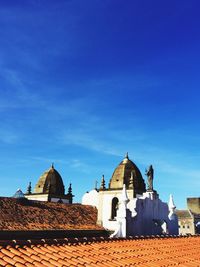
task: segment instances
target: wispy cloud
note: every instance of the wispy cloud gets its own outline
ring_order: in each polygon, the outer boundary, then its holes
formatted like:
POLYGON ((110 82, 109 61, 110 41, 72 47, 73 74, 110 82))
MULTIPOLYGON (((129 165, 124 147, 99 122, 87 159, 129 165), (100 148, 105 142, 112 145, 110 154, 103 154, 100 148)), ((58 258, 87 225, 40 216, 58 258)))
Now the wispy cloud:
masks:
MULTIPOLYGON (((67 157, 66 159, 64 158, 52 157, 52 158, 37 156, 33 156, 29 158, 29 162, 33 162, 34 161, 38 162, 42 163, 41 162, 45 163, 45 167, 48 163, 47 167, 48 166, 50 167, 53 162, 55 168, 57 168, 58 163, 60 165, 67 166, 68 169, 72 169, 72 173, 74 169, 75 170, 77 171, 81 170, 82 173, 87 173, 87 174, 91 172, 91 166, 88 165, 83 159, 73 158, 68 159, 67 157)), ((27 162, 27 159, 26 160, 27 162)))
POLYGON ((155 175, 158 179, 162 179, 162 183, 165 183, 165 185, 170 185, 171 187, 175 187, 180 188, 180 184, 183 187, 190 187, 195 186, 195 187, 200 185, 199 176, 200 178, 200 168, 194 168, 194 162, 199 162, 199 157, 194 160, 192 166, 190 162, 195 158, 191 159, 189 155, 185 153, 180 153, 177 151, 164 148, 156 147, 148 146, 150 147, 146 147, 146 152, 139 150, 136 153, 136 158, 140 164, 148 166, 149 164, 153 164, 155 171, 155 175), (162 177, 166 177, 163 181, 162 177))
POLYGON ((112 155, 116 155, 119 156, 120 154, 118 150, 113 148, 112 149, 112 145, 108 145, 107 143, 100 140, 99 139, 96 135, 96 137, 89 134, 84 133, 80 132, 65 132, 62 137, 62 142, 69 145, 70 144, 82 147, 88 149, 103 153, 112 155))
POLYGON ((31 81, 27 81, 20 72, 13 69, 6 69, 1 66, 0 67, 1 75, 2 80, 4 80, 6 84, 4 90, 0 91, 0 107, 1 109, 5 109, 27 107, 31 108, 32 107, 40 107, 45 106, 45 101, 41 93, 37 92, 40 90, 32 90, 32 85, 29 89, 31 81))
POLYGON ((86 173, 90 173, 91 171, 91 166, 90 166, 81 160, 79 159, 70 159, 72 160, 68 161, 68 166, 72 168, 77 170, 81 170, 81 172, 86 173))
POLYGON ((18 142, 19 138, 18 134, 17 134, 12 130, 4 130, 6 129, 2 130, 1 128, 0 133, 0 142, 3 143, 9 144, 13 144, 18 142))

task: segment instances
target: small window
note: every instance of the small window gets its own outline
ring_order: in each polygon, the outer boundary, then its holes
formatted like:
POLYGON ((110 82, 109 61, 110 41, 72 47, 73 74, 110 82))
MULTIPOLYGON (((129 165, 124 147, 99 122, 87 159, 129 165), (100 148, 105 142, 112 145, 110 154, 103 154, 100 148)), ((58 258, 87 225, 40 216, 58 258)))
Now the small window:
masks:
POLYGON ((187 228, 189 229, 190 227, 188 224, 187 228))
POLYGON ((117 214, 118 204, 119 201, 117 197, 114 197, 112 200, 112 205, 111 216, 111 220, 115 220, 113 219, 115 218, 117 214))
POLYGON ((183 228, 185 228, 185 225, 183 225, 183 228))

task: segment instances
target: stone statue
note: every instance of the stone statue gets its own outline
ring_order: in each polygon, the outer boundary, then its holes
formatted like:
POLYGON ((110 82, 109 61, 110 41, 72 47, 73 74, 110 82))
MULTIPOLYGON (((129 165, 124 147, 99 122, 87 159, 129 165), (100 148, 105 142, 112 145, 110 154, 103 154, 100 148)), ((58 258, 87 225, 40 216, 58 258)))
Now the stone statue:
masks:
POLYGON ((148 170, 146 170, 146 173, 145 173, 147 177, 147 186, 148 186, 147 190, 152 191, 153 191, 153 181, 154 171, 152 165, 150 165, 148 170))

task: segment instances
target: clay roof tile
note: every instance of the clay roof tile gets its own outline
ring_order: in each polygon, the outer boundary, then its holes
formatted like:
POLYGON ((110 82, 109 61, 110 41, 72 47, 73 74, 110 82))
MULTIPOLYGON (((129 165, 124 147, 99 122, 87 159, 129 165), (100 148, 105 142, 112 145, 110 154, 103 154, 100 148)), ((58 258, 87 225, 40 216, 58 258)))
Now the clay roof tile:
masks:
POLYGON ((43 260, 41 262, 44 266, 51 267, 56 267, 49 262, 50 261, 43 260))
POLYGON ((23 264, 19 262, 18 262, 14 265, 17 267, 24 267, 26 265, 24 264, 23 264))
POLYGON ((25 266, 30 267, 35 267, 35 265, 29 262, 26 262, 25 266))
POLYGON ((11 264, 11 265, 15 266, 16 261, 11 258, 7 256, 4 256, 3 259, 6 263, 7 261, 7 264, 11 264))
POLYGON ((44 202, 36 201, 32 201, 25 198, 20 200, 13 198, 0 197, 0 204, 1 208, 0 213, 0 230, 14 230, 53 230, 57 229, 64 230, 79 229, 81 230, 86 229, 97 230, 104 229, 96 224, 97 216, 97 211, 94 207, 86 205, 76 204, 67 204, 44 202))
POLYGON ((12 245, 0 247, 0 266, 6 266, 8 265, 21 267, 21 265, 32 267, 35 266, 39 267, 72 266, 76 267, 81 266, 88 267, 97 266, 110 266, 108 267, 125 266, 151 267, 172 266, 179 265, 180 267, 187 266, 198 266, 200 261, 200 237, 178 238, 171 237, 169 238, 139 239, 136 240, 132 239, 121 240, 123 239, 114 239, 110 240, 106 239, 100 241, 99 239, 86 243, 82 240, 83 243, 76 243, 74 245, 67 240, 57 243, 52 240, 49 244, 43 243, 38 246, 36 240, 34 244, 26 245, 12 245))
POLYGON ((7 249, 6 248, 2 248, 1 251, 4 255, 5 256, 6 255, 11 258, 12 258, 16 255, 7 249))
POLYGON ((42 259, 38 256, 33 254, 33 255, 30 256, 32 260, 33 259, 35 261, 36 261, 40 262, 41 260, 42 259))
POLYGON ((6 266, 7 262, 5 261, 1 258, 0 259, 0 266, 6 266))

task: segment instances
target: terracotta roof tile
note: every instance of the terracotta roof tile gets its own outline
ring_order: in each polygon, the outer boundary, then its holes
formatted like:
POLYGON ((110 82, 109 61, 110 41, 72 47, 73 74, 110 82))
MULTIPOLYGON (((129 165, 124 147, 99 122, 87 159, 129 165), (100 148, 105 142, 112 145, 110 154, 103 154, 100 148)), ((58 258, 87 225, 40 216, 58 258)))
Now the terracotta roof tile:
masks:
POLYGON ((48 265, 45 265, 40 262, 35 261, 34 264, 34 266, 41 267, 46 267, 48 265))
POLYGON ((0 259, 0 266, 6 266, 7 262, 5 261, 1 258, 0 259))
POLYGON ((34 260, 30 258, 30 257, 25 254, 22 254, 21 257, 23 259, 27 262, 31 263, 31 265, 34 261, 34 260))
POLYGON ((59 229, 63 230, 78 229, 104 229, 96 224, 97 216, 97 211, 94 207, 86 205, 76 204, 66 204, 47 202, 33 201, 26 199, 18 199, 12 198, 0 197, 0 230, 52 230, 59 229))
POLYGON ((41 260, 41 258, 36 255, 33 254, 30 256, 32 260, 33 259, 35 261, 40 262, 41 260))
MULTIPOLYGON (((56 267, 49 262, 50 261, 43 260, 40 262, 44 265, 42 266, 52 267, 56 267)), ((36 264, 36 266, 37 266, 37 265, 36 264)))
POLYGON ((15 265, 16 261, 11 258, 7 256, 4 256, 3 259, 6 263, 7 261, 7 264, 15 265))
POLYGON ((68 262, 64 259, 60 259, 59 258, 58 263, 62 264, 62 266, 66 265, 66 262, 68 262))
POLYGON ((6 249, 2 248, 1 251, 4 255, 2 255, 2 257, 6 255, 11 258, 12 258, 16 255, 10 251, 8 250, 10 249, 4 248, 6 249))
POLYGON ((70 243, 70 240, 60 240, 60 242, 53 240, 48 240, 47 243, 35 240, 34 244, 28 243, 25 240, 24 244, 15 242, 11 242, 7 245, 2 243, 0 249, 0 266, 9 266, 48 267, 62 267, 66 266, 77 267, 90 267, 94 266, 99 267, 133 266, 144 267, 168 267, 166 266, 195 267, 200 266, 200 239, 199 235, 194 237, 176 238, 170 237, 166 238, 138 239, 111 239, 107 238, 102 239, 98 238, 94 241, 88 240, 88 242, 72 239, 72 241, 76 243, 70 243))
POLYGON ((63 265, 63 264, 50 258, 49 261, 49 262, 55 266, 62 267, 63 265))
POLYGON ((26 265, 18 262, 14 265, 17 267, 24 267, 26 265))
POLYGON ((40 246, 40 247, 35 246, 34 245, 32 249, 37 253, 46 255, 44 254, 46 254, 46 250, 45 252, 42 248, 44 248, 40 246))
POLYGON ((21 257, 17 255, 13 257, 13 261, 14 260, 19 263, 25 264, 26 261, 21 257))
POLYGON ((28 263, 27 261, 25 266, 30 267, 35 267, 35 265, 29 262, 28 263))

